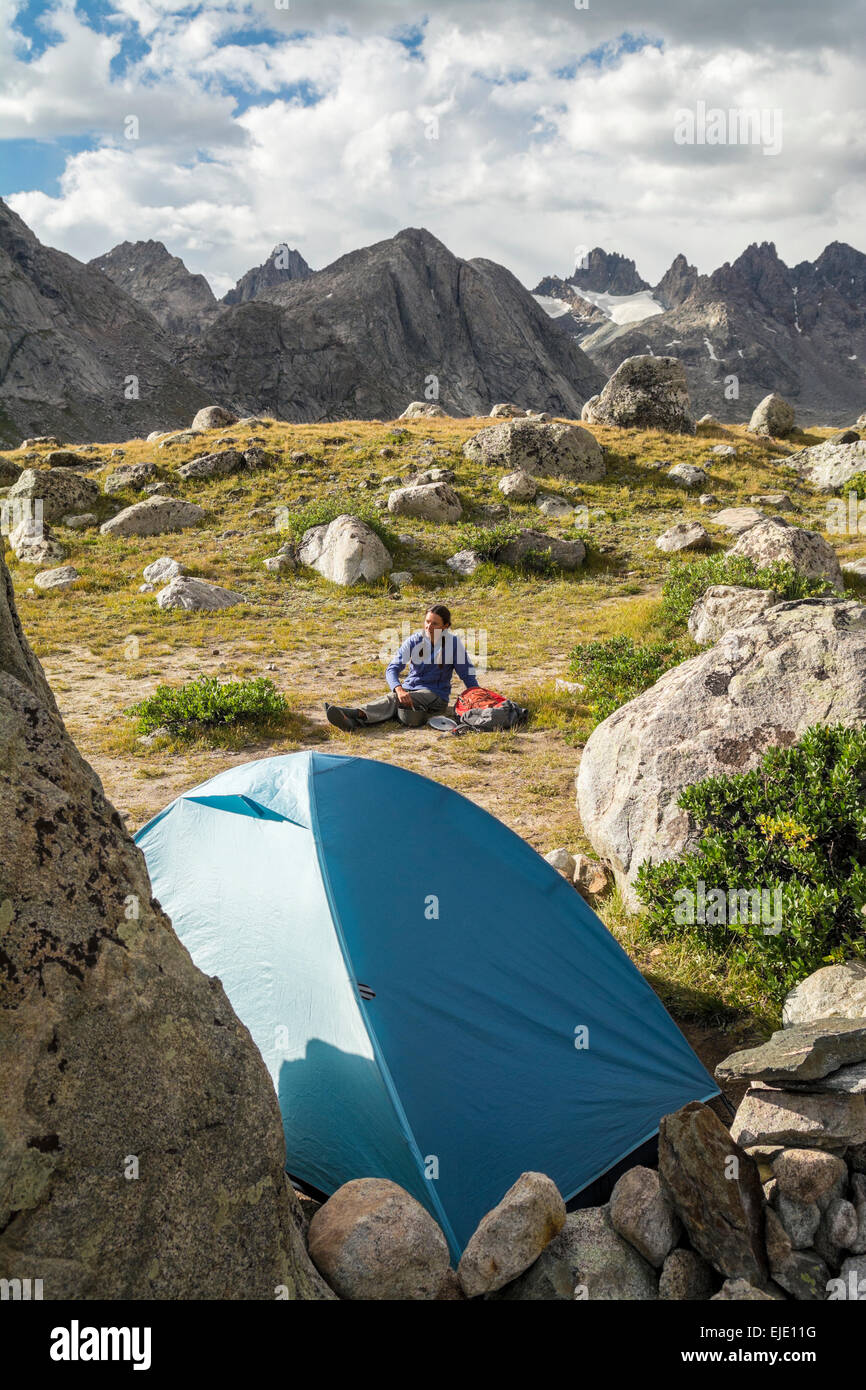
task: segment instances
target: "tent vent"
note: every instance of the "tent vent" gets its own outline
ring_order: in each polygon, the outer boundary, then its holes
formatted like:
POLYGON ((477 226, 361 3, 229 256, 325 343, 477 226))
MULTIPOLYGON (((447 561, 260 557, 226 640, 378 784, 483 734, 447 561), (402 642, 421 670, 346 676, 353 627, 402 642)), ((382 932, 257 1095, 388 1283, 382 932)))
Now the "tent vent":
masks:
POLYGON ((358 985, 358 989, 360 994, 363 999, 367 1000, 375 998, 375 992, 368 986, 359 982, 358 985))

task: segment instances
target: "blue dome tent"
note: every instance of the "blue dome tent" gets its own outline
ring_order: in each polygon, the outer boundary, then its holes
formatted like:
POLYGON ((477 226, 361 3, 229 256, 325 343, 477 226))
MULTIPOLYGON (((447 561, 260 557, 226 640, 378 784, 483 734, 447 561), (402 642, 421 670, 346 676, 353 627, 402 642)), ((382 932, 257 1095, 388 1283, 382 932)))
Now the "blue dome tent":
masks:
POLYGON ((522 839, 471 801, 435 781, 377 760, 307 751, 230 768, 172 803, 134 836, 147 861, 153 891, 200 969, 221 979, 235 1011, 251 1032, 274 1081, 283 1118, 289 1173, 327 1194, 357 1176, 389 1177, 416 1196, 437 1219, 457 1257, 480 1221, 524 1170, 543 1171, 569 1200, 656 1134, 662 1115, 720 1092, 638 969, 576 891, 522 839))

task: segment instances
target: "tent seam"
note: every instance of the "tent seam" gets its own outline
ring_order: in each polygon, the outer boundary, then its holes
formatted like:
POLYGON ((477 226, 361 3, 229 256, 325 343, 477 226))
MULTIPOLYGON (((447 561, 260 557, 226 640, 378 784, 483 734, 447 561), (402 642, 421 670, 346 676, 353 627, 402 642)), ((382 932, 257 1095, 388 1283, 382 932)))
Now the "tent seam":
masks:
MULTIPOLYGON (((366 1010, 357 999, 356 988, 357 982, 330 879, 321 848, 317 797, 313 761, 316 754, 310 754, 308 785, 313 839, 318 863, 343 959, 365 1030, 370 1040, 388 1094, 404 1138, 408 1143, 419 1173, 423 1177, 423 1161, 418 1144, 401 1102, 382 1049, 366 1010)), ((431 1198, 449 1245, 456 1257, 460 1256, 461 1248, 435 1187, 431 1184, 429 1188, 431 1198)), ((337 771, 335 767, 326 771, 337 771)), ((346 761, 357 761, 353 758, 346 761)))

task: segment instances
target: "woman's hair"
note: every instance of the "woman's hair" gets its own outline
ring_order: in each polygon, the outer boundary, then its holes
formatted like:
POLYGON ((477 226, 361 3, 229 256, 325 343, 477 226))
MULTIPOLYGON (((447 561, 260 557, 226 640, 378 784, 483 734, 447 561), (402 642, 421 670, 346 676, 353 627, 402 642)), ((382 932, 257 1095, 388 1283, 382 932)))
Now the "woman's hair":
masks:
POLYGON ((429 606, 426 611, 434 613, 441 618, 445 626, 450 626, 451 622, 451 613, 447 606, 438 603, 429 606))

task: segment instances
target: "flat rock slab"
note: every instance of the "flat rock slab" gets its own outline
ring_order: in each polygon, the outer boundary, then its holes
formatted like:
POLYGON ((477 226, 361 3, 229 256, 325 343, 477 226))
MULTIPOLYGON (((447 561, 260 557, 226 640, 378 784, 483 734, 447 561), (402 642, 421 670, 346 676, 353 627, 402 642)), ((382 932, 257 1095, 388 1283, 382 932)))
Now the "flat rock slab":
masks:
POLYGON ((839 1153, 851 1146, 866 1143, 866 1098, 862 1095, 803 1093, 769 1088, 759 1084, 750 1088, 740 1104, 731 1128, 731 1138, 743 1146, 779 1143, 787 1147, 809 1147, 839 1153))
POLYGON ((731 534, 740 535, 758 523, 767 519, 765 514, 754 507, 729 507, 721 510, 709 519, 714 523, 723 527, 731 534))
POLYGON ((866 1020, 831 1018, 795 1025, 775 1032, 768 1042, 758 1047, 734 1053, 717 1065, 715 1075, 720 1082, 743 1079, 777 1082, 795 1080, 804 1082, 823 1078, 847 1064, 866 1061, 866 1020))
POLYGON ((784 1027, 815 1020, 822 1020, 832 1016, 866 1020, 866 961, 854 959, 841 964, 822 967, 792 989, 784 1001, 782 1019, 784 1027))

